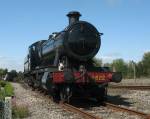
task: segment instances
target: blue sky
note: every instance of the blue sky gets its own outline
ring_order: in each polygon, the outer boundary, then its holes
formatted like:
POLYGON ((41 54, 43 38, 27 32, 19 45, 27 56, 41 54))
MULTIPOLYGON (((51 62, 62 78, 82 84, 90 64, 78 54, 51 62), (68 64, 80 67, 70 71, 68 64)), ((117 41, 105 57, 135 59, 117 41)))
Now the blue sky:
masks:
POLYGON ((132 60, 137 61, 141 60, 144 52, 150 51, 150 1, 148 0, 0 0, 0 68, 8 68, 9 70, 14 69, 19 70, 23 70, 23 60, 26 55, 28 46, 35 41, 48 38, 49 34, 56 31, 60 31, 64 29, 68 24, 68 20, 66 14, 70 11, 75 10, 79 11, 82 15, 81 19, 89 22, 96 26, 99 31, 105 34, 102 37, 102 43, 101 48, 97 55, 98 58, 102 58, 105 62, 109 62, 116 58, 122 58, 126 61, 132 60))

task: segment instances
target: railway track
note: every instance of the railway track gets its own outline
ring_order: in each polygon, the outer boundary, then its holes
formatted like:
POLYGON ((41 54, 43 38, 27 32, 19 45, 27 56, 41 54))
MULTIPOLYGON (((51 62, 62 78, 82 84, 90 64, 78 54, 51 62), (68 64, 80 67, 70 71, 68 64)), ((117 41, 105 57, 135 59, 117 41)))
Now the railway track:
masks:
MULTIPOLYGON (((81 114, 81 118, 82 117, 85 119, 103 119, 101 118, 91 114, 76 107, 72 105, 65 103, 64 103, 60 101, 59 104, 62 108, 67 110, 71 112, 78 113, 80 116, 81 114)), ((48 99, 52 100, 52 98, 50 96, 43 93, 42 92, 41 90, 31 90, 41 94, 43 94, 43 96, 44 96, 48 99)), ((23 84, 21 85, 25 88, 29 87, 27 85, 23 84)))
MULTIPOLYGON (((85 111, 75 106, 65 103, 60 102, 59 105, 63 108, 71 112, 77 113, 82 117, 85 119, 102 119, 102 116, 97 117, 97 116, 94 115, 96 114, 93 114, 90 112, 85 111)), ((136 115, 142 117, 144 119, 150 119, 150 115, 142 112, 137 111, 123 107, 121 107, 115 104, 107 102, 104 102, 104 107, 108 107, 106 108, 111 109, 114 111, 121 112, 119 111, 124 112, 125 112, 129 114, 136 115)), ((46 99, 50 99, 49 95, 45 95, 44 96, 48 98, 46 99)), ((41 92, 37 90, 36 90, 35 91, 39 93, 41 92)), ((103 108, 99 106, 97 107, 95 108, 103 108)), ((98 113, 100 112, 96 112, 94 113, 98 113)))
POLYGON ((83 117, 85 119, 103 119, 101 118, 91 114, 76 107, 66 103, 60 103, 61 106, 66 109, 75 113, 77 113, 83 117))
POLYGON ((103 103, 108 107, 113 109, 114 110, 118 111, 127 112, 127 113, 136 115, 140 116, 145 119, 150 119, 150 115, 145 113, 133 110, 123 107, 121 107, 117 105, 107 102, 103 103))
POLYGON ((136 90, 150 90, 150 86, 110 86, 107 88, 116 89, 123 89, 136 90))
MULTIPOLYGON (((150 119, 150 115, 145 113, 133 110, 123 107, 121 107, 117 105, 111 103, 105 102, 104 105, 109 108, 110 108, 114 111, 118 111, 125 112, 130 114, 139 116, 143 118, 144 119, 150 119)), ((92 114, 82 110, 76 107, 66 103, 61 103, 61 106, 66 109, 72 112, 77 113, 83 117, 83 118, 88 119, 102 119, 102 117, 98 117, 92 114)))

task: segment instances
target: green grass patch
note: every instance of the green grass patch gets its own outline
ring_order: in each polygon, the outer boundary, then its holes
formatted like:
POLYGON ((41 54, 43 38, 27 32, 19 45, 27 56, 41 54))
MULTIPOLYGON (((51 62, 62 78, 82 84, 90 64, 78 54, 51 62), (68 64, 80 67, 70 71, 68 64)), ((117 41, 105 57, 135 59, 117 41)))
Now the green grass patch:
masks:
POLYGON ((28 106, 24 105, 15 105, 17 106, 13 106, 12 113, 13 119, 24 118, 28 117, 30 115, 29 112, 28 106))
POLYGON ((2 80, 0 80, 0 87, 4 87, 5 86, 7 82, 2 80))
POLYGON ((6 96, 10 97, 14 95, 14 89, 12 85, 8 82, 4 81, 0 81, 0 100, 2 100, 6 97, 8 97, 6 96))
MULTIPOLYGON (((13 105, 13 100, 12 103, 12 113, 13 119, 18 119, 25 118, 29 116, 29 110, 27 105, 23 104, 16 104, 16 101, 13 105)), ((7 97, 12 97, 14 94, 14 89, 10 82, 0 80, 0 100, 4 100, 6 96, 7 97)))
POLYGON ((4 86, 5 94, 5 98, 6 96, 10 97, 14 95, 14 89, 10 83, 6 83, 5 88, 4 86))

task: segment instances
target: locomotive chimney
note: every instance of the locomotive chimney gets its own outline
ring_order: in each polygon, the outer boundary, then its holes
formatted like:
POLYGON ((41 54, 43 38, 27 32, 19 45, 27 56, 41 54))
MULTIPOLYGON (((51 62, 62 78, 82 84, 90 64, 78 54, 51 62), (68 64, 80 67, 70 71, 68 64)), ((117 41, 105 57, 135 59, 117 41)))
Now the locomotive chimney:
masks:
POLYGON ((79 21, 79 17, 82 15, 78 12, 76 11, 72 11, 67 14, 67 15, 69 19, 69 25, 73 24, 74 23, 79 21))

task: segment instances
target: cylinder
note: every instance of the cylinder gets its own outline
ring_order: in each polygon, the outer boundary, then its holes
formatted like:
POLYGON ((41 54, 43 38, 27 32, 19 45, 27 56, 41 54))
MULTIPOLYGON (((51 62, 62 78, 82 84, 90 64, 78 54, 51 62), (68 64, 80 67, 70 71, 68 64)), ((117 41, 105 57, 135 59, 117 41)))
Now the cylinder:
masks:
POLYGON ((67 14, 67 15, 69 19, 69 25, 73 24, 74 23, 79 21, 79 17, 82 15, 78 12, 76 11, 72 11, 67 14))

